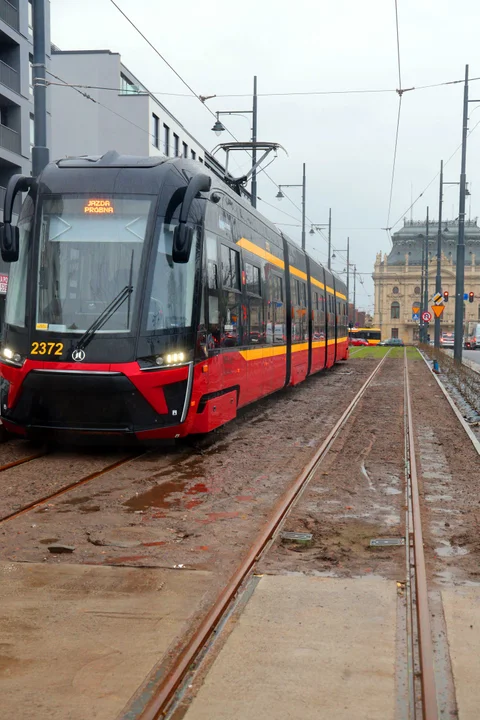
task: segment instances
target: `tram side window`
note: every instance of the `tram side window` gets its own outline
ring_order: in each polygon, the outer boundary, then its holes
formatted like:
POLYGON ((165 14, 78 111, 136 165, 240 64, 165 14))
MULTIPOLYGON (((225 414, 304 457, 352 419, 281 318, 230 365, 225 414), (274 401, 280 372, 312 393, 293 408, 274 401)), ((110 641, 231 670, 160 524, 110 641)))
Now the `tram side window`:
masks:
POLYGON ((239 252, 222 244, 221 249, 222 277, 222 283, 223 287, 238 290, 240 290, 239 258, 239 252))
POLYGON ((221 339, 220 334, 219 286, 218 260, 217 249, 217 237, 207 236, 206 241, 207 269, 208 297, 208 317, 209 319, 207 341, 207 349, 212 350, 219 347, 221 339))
POLYGON ((221 244, 222 287, 228 292, 224 292, 224 315, 222 318, 221 344, 227 347, 234 346, 242 344, 242 327, 240 313, 240 304, 241 299, 240 288, 239 252, 228 246, 221 244))
POLYGON ((264 313, 264 306, 261 294, 260 268, 245 261, 245 267, 246 285, 248 301, 248 340, 249 344, 257 345, 265 342, 264 313))
POLYGON ((292 311, 292 341, 302 341, 308 338, 308 322, 307 311, 306 286, 303 282, 295 278, 291 278, 292 311))
POLYGON ((284 344, 286 341, 285 310, 283 286, 283 279, 279 276, 272 273, 268 278, 267 319, 266 342, 270 344, 273 343, 284 344))
POLYGON ((320 341, 325 339, 324 324, 323 300, 323 297, 317 292, 312 292, 313 318, 313 341, 320 341))

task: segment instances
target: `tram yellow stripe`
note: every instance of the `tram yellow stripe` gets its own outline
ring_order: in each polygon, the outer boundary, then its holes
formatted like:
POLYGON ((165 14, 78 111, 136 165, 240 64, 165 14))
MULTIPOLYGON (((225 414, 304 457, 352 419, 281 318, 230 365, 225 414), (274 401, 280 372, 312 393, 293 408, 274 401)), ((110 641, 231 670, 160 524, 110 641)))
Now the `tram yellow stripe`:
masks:
POLYGON ((286 354, 286 345, 278 345, 278 346, 262 348, 257 348, 249 350, 243 350, 239 351, 243 358, 248 361, 250 360, 263 359, 267 358, 286 354))
POLYGON ((236 244, 244 249, 273 264, 280 268, 284 269, 285 265, 284 261, 270 253, 261 248, 252 242, 245 238, 241 238, 236 244))
POLYGON ((306 281, 307 279, 307 274, 291 265, 289 267, 291 274, 295 275, 300 278, 306 281))
MULTIPOLYGON (((284 261, 245 238, 240 238, 236 244, 255 255, 280 268, 285 270, 285 265, 284 261)), ((306 281, 308 280, 307 274, 291 265, 289 265, 289 269, 292 275, 294 275, 306 281)), ((326 290, 330 293, 340 298, 345 300, 347 299, 345 295, 339 292, 335 293, 334 289, 327 285, 326 290)), ((324 290, 326 286, 315 278, 311 277, 310 279, 312 284, 324 290)))
POLYGON ((325 289, 325 285, 319 281, 315 278, 311 277, 311 283, 316 286, 322 289, 325 289))
MULTIPOLYGON (((285 345, 274 345, 276 346, 269 347, 257 348, 239 351, 240 355, 247 361, 267 358, 286 354, 287 346, 285 345)), ((293 344, 292 347, 292 353, 308 350, 309 345, 308 342, 293 344)), ((325 347, 326 343, 325 341, 315 341, 311 343, 313 348, 325 347)), ((347 337, 337 338, 337 343, 347 340, 347 337)), ((331 345, 335 343, 335 339, 328 340, 328 345, 331 345)))

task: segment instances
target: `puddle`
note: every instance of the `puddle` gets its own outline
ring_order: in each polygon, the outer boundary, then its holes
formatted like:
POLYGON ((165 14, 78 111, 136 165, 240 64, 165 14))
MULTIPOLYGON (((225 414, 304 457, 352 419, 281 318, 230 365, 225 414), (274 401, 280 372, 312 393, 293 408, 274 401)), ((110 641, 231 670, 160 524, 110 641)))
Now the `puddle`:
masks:
POLYGON ((452 496, 448 495, 426 495, 424 499, 428 502, 445 501, 450 501, 453 499, 452 496))
POLYGON ((42 544, 49 545, 53 543, 58 542, 59 539, 57 538, 47 538, 45 539, 41 539, 39 542, 42 544))
MULTIPOLYGON (((160 508, 167 509, 181 506, 183 498, 183 491, 187 484, 187 480, 177 480, 163 483, 154 487, 143 493, 131 498, 122 505, 132 511, 137 511, 146 510, 152 508, 160 508)), ((200 482, 186 489, 184 495, 195 495, 210 492, 204 483, 200 482)))
POLYGON ((66 500, 61 504, 73 505, 77 505, 88 502, 92 499, 91 498, 90 496, 80 496, 78 497, 77 497, 66 500))
POLYGON ((445 543, 441 546, 436 548, 435 549, 436 554, 441 557, 456 557, 468 554, 470 552, 465 548, 457 546, 453 546, 449 543, 445 543))
POLYGON ((402 491, 395 488, 389 487, 388 487, 384 489, 383 492, 388 495, 396 495, 401 494, 402 491))

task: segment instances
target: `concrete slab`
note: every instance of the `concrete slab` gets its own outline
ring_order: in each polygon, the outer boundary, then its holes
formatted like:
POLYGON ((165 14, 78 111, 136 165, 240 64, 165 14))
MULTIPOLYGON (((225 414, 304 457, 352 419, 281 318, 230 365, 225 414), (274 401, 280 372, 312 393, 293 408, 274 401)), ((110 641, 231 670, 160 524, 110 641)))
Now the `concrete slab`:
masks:
POLYGON ((295 576, 263 576, 238 622, 215 661, 203 685, 186 715, 186 720, 248 720, 255 717, 265 720, 333 720, 393 720, 395 713, 395 673, 396 583, 379 578, 342 579, 295 576))
POLYGON ((480 652, 480 587, 457 587, 459 588, 442 590, 442 598, 447 629, 447 635, 454 678, 459 720, 478 720, 480 713, 480 652))
POLYGON ((0 678, 1 716, 26 720, 86 720, 111 720, 116 717, 155 664, 181 631, 211 582, 209 573, 168 570, 81 566, 2 563, 0 567, 0 678))

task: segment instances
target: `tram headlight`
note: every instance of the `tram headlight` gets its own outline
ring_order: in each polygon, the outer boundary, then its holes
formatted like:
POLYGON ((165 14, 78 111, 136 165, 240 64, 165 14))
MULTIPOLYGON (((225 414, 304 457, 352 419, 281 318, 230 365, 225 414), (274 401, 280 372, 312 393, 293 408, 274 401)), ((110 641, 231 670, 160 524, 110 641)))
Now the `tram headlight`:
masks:
POLYGON ((26 359, 22 357, 22 355, 7 347, 3 347, 0 352, 0 358, 3 362, 20 367, 22 367, 26 359))
POLYGON ((160 355, 153 355, 149 357, 139 358, 137 361, 142 370, 165 369, 183 365, 187 363, 191 360, 191 353, 179 350, 180 351, 170 351, 160 355))

